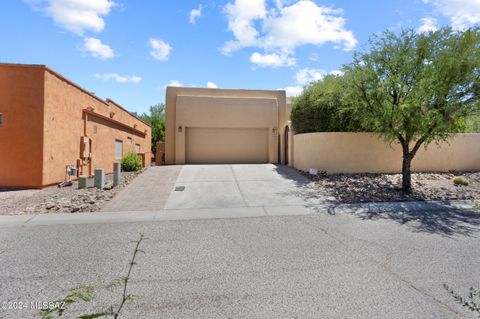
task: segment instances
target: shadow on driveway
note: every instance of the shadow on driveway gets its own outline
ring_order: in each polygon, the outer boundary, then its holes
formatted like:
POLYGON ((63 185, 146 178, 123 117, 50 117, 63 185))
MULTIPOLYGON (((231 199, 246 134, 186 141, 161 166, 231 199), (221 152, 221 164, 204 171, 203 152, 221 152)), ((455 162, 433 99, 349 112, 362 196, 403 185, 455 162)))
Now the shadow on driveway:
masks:
POLYGON ((299 171, 292 167, 283 165, 276 165, 275 167, 275 171, 284 178, 289 179, 295 182, 297 186, 303 186, 307 185, 310 181, 306 176, 302 175, 299 171))
MULTIPOLYGON (((307 206, 319 205, 332 204, 340 204, 335 198, 318 188, 309 187, 311 180, 293 167, 282 165, 275 165, 275 172, 284 178, 293 182, 295 186, 295 190, 293 191, 293 195, 301 198, 307 202, 307 206)), ((290 189, 288 194, 292 196, 292 190, 290 189)))

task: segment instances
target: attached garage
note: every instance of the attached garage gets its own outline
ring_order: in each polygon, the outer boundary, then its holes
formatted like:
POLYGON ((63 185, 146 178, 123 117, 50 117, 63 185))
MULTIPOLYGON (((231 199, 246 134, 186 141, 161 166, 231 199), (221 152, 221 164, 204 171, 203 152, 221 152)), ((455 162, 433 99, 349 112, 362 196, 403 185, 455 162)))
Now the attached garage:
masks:
POLYGON ((243 164, 268 163, 268 129, 254 128, 186 128, 186 164, 243 164))
POLYGON ((283 157, 282 140, 287 115, 285 91, 241 90, 188 88, 180 87, 168 87, 166 101, 166 139, 165 150, 166 164, 236 164, 279 163, 283 157))

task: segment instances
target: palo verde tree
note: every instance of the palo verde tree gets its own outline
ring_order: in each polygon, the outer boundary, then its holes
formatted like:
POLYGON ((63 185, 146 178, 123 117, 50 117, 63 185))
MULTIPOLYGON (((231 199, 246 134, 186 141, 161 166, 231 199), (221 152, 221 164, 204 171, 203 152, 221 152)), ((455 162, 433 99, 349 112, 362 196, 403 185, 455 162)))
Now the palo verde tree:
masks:
POLYGON ((397 141, 401 146, 403 151, 402 178, 402 187, 405 192, 411 192, 411 163, 420 147, 425 147, 432 142, 446 140, 455 133, 462 132, 466 129, 465 119, 478 110, 480 87, 480 39, 479 28, 473 28, 463 31, 456 31, 449 28, 443 28, 435 32, 418 33, 413 30, 404 30, 397 34, 387 31, 380 35, 370 38, 370 51, 355 54, 353 62, 345 67, 350 97, 356 103, 349 103, 350 110, 355 117, 361 120, 364 129, 378 134, 390 143, 397 141))

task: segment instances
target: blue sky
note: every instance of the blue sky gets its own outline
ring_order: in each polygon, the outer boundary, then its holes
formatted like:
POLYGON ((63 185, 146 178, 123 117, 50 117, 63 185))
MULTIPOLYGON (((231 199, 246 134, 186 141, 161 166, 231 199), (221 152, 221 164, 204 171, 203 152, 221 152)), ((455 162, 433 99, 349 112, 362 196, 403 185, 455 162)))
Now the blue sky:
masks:
POLYGON ((286 89, 289 95, 298 94, 306 83, 320 78, 325 74, 339 70, 343 64, 350 61, 353 51, 366 48, 368 37, 387 28, 397 30, 403 27, 412 27, 424 32, 445 25, 452 25, 456 28, 463 28, 480 22, 480 0, 402 0, 384 1, 236 0, 214 1, 79 0, 2 0, 0 7, 0 62, 38 64, 45 64, 102 98, 111 98, 132 111, 145 112, 150 105, 165 101, 165 88, 168 84, 205 87, 271 89, 286 89))

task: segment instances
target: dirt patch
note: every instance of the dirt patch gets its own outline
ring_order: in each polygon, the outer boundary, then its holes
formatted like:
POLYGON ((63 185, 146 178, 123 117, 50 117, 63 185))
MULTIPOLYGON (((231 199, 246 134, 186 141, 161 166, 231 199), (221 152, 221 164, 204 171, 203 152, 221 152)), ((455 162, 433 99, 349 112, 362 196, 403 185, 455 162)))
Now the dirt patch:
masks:
POLYGON ((412 182, 413 190, 412 194, 407 194, 401 191, 401 174, 344 174, 320 175, 312 178, 312 181, 309 186, 337 199, 341 203, 378 202, 395 201, 441 200, 461 200, 480 199, 480 172, 472 172, 468 173, 412 173, 412 182), (460 186, 454 185, 452 178, 458 175, 463 176, 469 180, 469 186, 460 186))
POLYGON ((0 215, 44 214, 47 213, 60 213, 91 212, 98 211, 122 189, 141 173, 146 169, 136 172, 122 172, 122 182, 116 187, 112 187, 113 181, 113 174, 106 175, 106 187, 103 191, 93 187, 93 178, 89 179, 87 189, 78 189, 78 182, 74 181, 72 186, 60 188, 54 186, 39 190, 0 190, 0 215))

